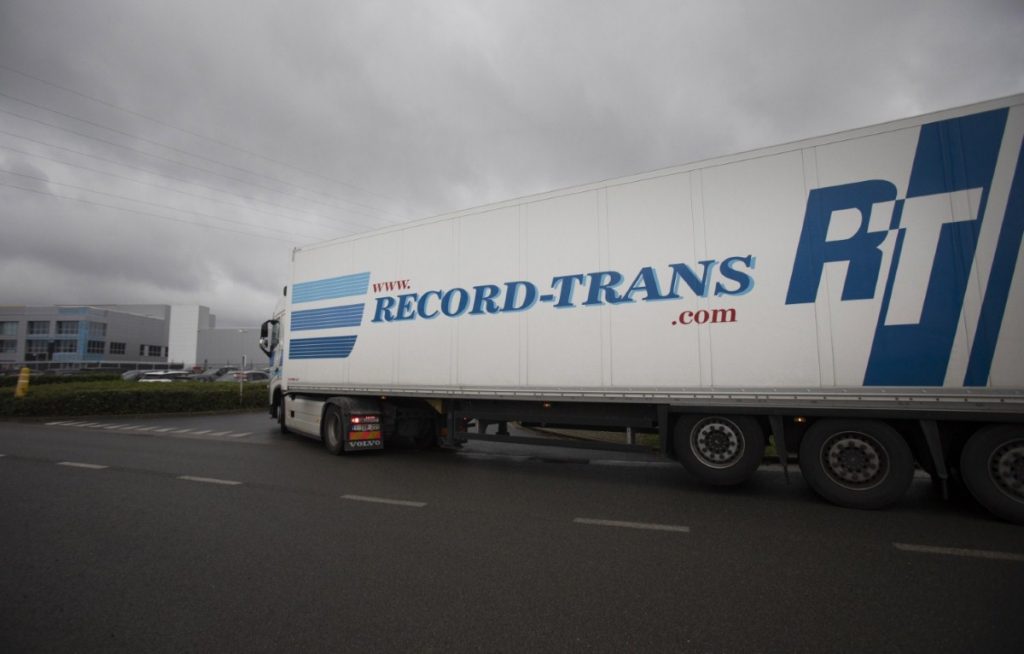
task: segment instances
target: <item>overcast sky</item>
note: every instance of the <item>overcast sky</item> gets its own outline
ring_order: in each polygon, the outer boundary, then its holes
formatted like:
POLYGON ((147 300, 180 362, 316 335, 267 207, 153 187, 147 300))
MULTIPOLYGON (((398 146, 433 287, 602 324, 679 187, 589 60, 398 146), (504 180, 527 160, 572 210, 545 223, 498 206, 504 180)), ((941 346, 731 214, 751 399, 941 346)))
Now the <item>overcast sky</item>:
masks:
POLYGON ((293 246, 543 191, 612 178, 1024 92, 1024 1, 698 1, 561 2, 557 0, 386 2, 222 0, 0 0, 0 304, 205 304, 218 316, 218 327, 254 326, 270 315, 284 283, 293 246))

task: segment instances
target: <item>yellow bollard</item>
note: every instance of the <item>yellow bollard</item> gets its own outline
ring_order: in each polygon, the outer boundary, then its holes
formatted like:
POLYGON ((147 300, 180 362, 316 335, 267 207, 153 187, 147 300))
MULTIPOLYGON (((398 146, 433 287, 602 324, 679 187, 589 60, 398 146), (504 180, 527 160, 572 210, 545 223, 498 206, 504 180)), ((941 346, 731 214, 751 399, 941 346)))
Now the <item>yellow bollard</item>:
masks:
POLYGON ((22 367, 20 371, 15 391, 15 398, 22 398, 26 396, 28 391, 30 374, 30 369, 27 367, 22 367))

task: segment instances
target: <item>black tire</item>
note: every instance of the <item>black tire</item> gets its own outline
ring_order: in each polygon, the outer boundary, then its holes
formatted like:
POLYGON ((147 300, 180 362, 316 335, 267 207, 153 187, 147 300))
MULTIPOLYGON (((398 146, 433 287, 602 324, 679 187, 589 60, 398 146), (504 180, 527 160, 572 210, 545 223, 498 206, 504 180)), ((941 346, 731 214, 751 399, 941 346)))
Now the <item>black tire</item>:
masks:
POLYGON ((960 463, 961 476, 971 495, 983 506, 995 515, 1005 520, 1024 525, 1024 425, 995 425, 982 428, 969 439, 961 454, 960 463))
POLYGON ((325 412, 321 430, 323 443, 328 451, 335 455, 341 455, 344 451, 344 424, 342 412, 339 407, 332 405, 328 405, 325 412))
POLYGON ((818 495, 837 505, 860 509, 880 509, 899 501, 905 494, 913 478, 914 466, 913 454, 905 439, 892 427, 882 422, 870 420, 844 420, 830 419, 815 422, 803 437, 799 454, 799 463, 804 479, 818 495))
POLYGON ((286 425, 285 416, 284 398, 282 395, 278 395, 276 399, 277 404, 276 407, 276 411, 279 428, 281 434, 286 435, 290 434, 291 432, 286 425))
POLYGON ((756 471, 764 456, 765 442, 763 431, 756 420, 748 416, 693 415, 682 417, 675 425, 673 440, 674 451, 678 459, 687 471, 699 480, 712 485, 725 486, 737 485, 745 481, 756 471))

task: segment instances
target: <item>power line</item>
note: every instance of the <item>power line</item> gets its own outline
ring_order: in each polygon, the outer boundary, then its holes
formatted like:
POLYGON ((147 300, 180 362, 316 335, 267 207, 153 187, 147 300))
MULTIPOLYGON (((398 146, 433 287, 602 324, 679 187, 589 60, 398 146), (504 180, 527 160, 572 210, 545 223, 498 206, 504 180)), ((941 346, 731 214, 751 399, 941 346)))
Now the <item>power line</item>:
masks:
MULTIPOLYGON (((191 197, 260 213, 284 220, 299 222, 322 228, 322 226, 312 221, 277 214, 243 204, 231 202, 158 184, 129 176, 110 172, 46 156, 41 154, 29 152, 0 144, 0 148, 31 157, 43 159, 66 166, 89 171, 95 173, 129 181, 139 184, 191 197)), ((1 129, 0 133, 4 133, 1 129)))
MULTIPOLYGON (((127 168, 145 172, 161 177, 207 189, 211 191, 228 195, 282 209, 293 211, 290 207, 254 197, 241 195, 237 193, 192 180, 168 174, 155 169, 137 165, 129 165, 116 160, 88 153, 82 151, 17 134, 0 129, 0 133, 9 136, 48 147, 61 150, 89 158, 127 168)), ((287 218, 291 220, 299 220, 296 218, 287 218)), ((262 210, 252 209, 256 211, 262 210)))
POLYGON ((204 139, 230 149, 271 162, 278 165, 321 178, 326 181, 348 187, 359 192, 378 197, 385 200, 394 201, 395 199, 341 180, 333 179, 315 171, 309 170, 271 158, 267 156, 206 135, 176 126, 138 111, 123 107, 67 87, 52 82, 31 74, 0 64, 0 68, 47 85, 123 112, 143 118, 157 124, 197 138, 204 139))
POLYGON ((185 150, 99 123, 13 96, 6 93, 0 92, 0 96, 20 103, 112 132, 146 143, 201 160, 252 175, 310 193, 316 194, 376 212, 380 214, 384 213, 379 208, 318 191, 308 189, 296 184, 209 157, 185 150))
MULTIPOLYGON (((56 129, 68 132, 84 138, 90 139, 116 147, 128 150, 146 156, 173 164, 189 168, 237 182, 257 187, 270 192, 297 197, 313 204, 319 204, 328 208, 370 215, 352 209, 335 206, 308 198, 304 198, 299 194, 278 189, 273 189, 251 181, 232 176, 189 163, 183 162, 94 136, 82 133, 66 127, 27 116, 5 109, 0 109, 0 112, 56 129)), ((374 226, 339 219, 335 220, 371 230, 374 226)))
MULTIPOLYGON (((295 236, 296 234, 232 219, 224 218, 191 210, 181 209, 166 205, 95 190, 80 186, 51 180, 42 177, 0 169, 2 173, 12 175, 87 192, 155 207, 185 213, 189 213, 197 216, 234 224, 242 225, 247 227, 260 229, 288 236, 295 236)), ((297 234, 306 238, 316 238, 305 234, 297 234)))
POLYGON ((299 245, 293 241, 282 241, 277 237, 228 228, 220 226, 194 222, 144 211, 135 210, 85 199, 62 195, 52 192, 29 188, 0 181, 0 185, 46 196, 125 212, 132 213, 209 229, 214 229, 266 240, 272 240, 276 242, 294 246, 299 245))

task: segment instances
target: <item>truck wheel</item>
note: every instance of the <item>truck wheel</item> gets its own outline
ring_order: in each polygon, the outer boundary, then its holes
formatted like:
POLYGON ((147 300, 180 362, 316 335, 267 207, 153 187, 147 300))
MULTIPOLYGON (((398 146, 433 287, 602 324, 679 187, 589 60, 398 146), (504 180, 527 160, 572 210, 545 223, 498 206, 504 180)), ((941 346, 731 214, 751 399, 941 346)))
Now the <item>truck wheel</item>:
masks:
POLYGON ((973 497, 993 514, 1007 521, 1024 524, 1024 427, 1017 425, 993 425, 981 429, 969 439, 961 454, 960 471, 965 484, 973 497))
POLYGON ((284 397, 279 395, 276 400, 277 403, 276 410, 280 433, 286 435, 291 433, 286 425, 285 416, 284 397))
POLYGON ((685 469, 702 482, 722 486, 735 485, 743 482, 753 474, 763 459, 765 444, 763 432, 756 420, 747 416, 704 416, 697 415, 683 417, 676 424, 673 438, 674 452, 685 469))
POLYGON ((344 429, 345 427, 341 410, 336 406, 332 405, 328 405, 325 411, 322 429, 322 439, 327 450, 334 455, 339 455, 343 453, 344 449, 344 429))
POLYGON ((907 443, 897 431, 885 423, 868 420, 822 420, 813 424, 802 439, 799 455, 799 464, 804 478, 816 493, 833 504, 860 509, 879 509, 898 501, 908 489, 913 477, 913 455, 907 443))

